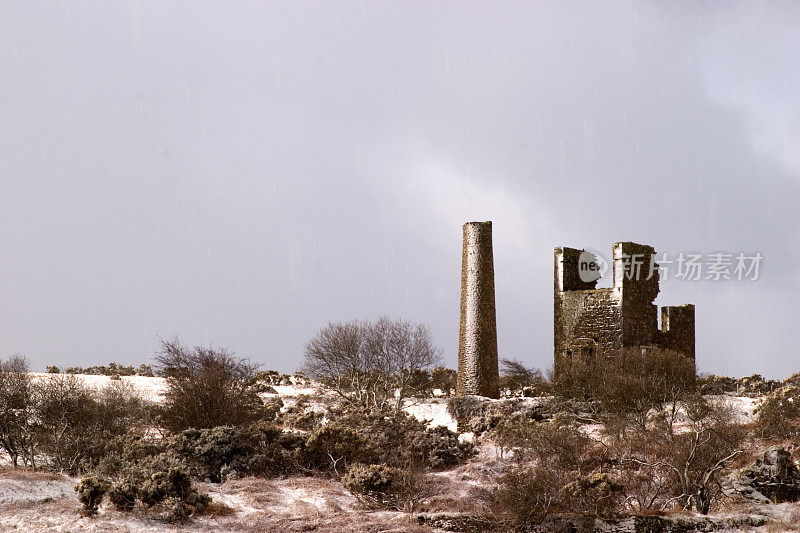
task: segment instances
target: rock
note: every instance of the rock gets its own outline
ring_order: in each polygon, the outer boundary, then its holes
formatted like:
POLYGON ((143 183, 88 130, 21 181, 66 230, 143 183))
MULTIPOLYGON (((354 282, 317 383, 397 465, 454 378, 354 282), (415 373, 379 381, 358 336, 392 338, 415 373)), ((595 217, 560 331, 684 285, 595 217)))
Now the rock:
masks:
POLYGON ((750 466, 732 474, 724 484, 724 488, 727 493, 735 492, 749 499, 762 503, 772 503, 792 502, 800 500, 800 471, 793 462, 790 453, 778 445, 768 450, 750 466))
POLYGON ((689 533, 723 531, 738 531, 763 526, 767 521, 765 517, 744 515, 735 515, 726 517, 696 516, 634 516, 600 522, 595 522, 594 533, 689 533))
MULTIPOLYGON (((541 522, 528 524, 523 530, 535 533, 687 533, 725 531, 738 531, 762 526, 768 521, 764 516, 736 515, 723 517, 701 516, 629 516, 606 520, 570 514, 549 515, 541 522)), ((502 526, 488 517, 475 516, 465 513, 429 513, 416 515, 417 524, 426 525, 447 531, 462 533, 488 533, 497 531, 502 526)))
POLYGON ((492 520, 486 517, 477 516, 466 513, 426 513, 417 515, 416 522, 421 525, 427 525, 439 529, 461 533, 480 533, 493 531, 496 525, 492 520))

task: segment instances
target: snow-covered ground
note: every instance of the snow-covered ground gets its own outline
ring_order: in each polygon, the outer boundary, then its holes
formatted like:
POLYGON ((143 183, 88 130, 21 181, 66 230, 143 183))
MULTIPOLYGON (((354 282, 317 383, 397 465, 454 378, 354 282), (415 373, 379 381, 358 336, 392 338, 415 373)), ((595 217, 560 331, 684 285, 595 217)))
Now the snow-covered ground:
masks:
POLYGON ((755 411, 764 399, 758 397, 738 396, 729 396, 708 396, 708 398, 723 402, 729 406, 737 417, 739 423, 747 423, 755 421, 755 411))
MULTIPOLYGON (((456 432, 456 421, 447 413, 445 397, 424 400, 408 400, 405 405, 404 410, 421 421, 428 421, 430 427, 445 426, 456 432)), ((145 398, 156 403, 161 403, 166 389, 166 379, 161 377, 131 376, 122 376, 121 381, 129 384, 145 398)), ((304 395, 312 396, 321 392, 319 388, 313 386, 299 385, 272 385, 276 393, 262 393, 261 397, 268 398, 280 397, 288 407, 294 404, 299 396, 304 395)), ((111 376, 79 374, 75 376, 89 386, 100 390, 112 382, 111 376)), ((41 373, 32 373, 33 379, 46 379, 55 375, 53 374, 41 373)))
MULTIPOLYGON (((434 532, 429 527, 412 524, 410 516, 399 512, 372 512, 335 480, 312 477, 295 477, 269 480, 252 478, 231 480, 219 485, 198 482, 198 488, 212 496, 217 510, 185 527, 194 531, 397 531, 434 532)), ((0 531, 165 531, 185 528, 165 525, 139 512, 121 514, 106 501, 95 518, 80 517, 80 506, 72 488, 78 479, 53 473, 16 471, 6 466, 0 468, 0 531)), ((484 487, 502 471, 503 460, 492 442, 478 440, 477 454, 469 463, 448 471, 429 473, 429 479, 437 488, 434 496, 427 500, 425 512, 469 512, 470 491, 484 487)), ((407 400, 403 408, 406 412, 433 427, 443 425, 456 432, 457 422, 447 413, 447 398, 438 397, 422 400, 407 400)), ((264 398, 280 397, 287 409, 306 396, 309 407, 323 411, 331 394, 309 385, 274 385, 275 393, 261 393, 264 398)), ((767 508, 739 508, 746 514, 769 515, 779 529, 759 528, 752 531, 800 531, 800 504, 783 504, 767 508)), ((130 376, 120 378, 153 402, 162 402, 167 380, 158 377, 130 376)), ((722 396, 709 398, 728 404, 742 422, 752 421, 760 398, 722 396)), ((91 387, 102 388, 113 381, 109 376, 78 375, 79 379, 91 387)), ((587 432, 600 438, 602 426, 595 424, 582 427, 587 432)), ((461 440, 474 440, 474 434, 460 434, 461 440)), ((34 379, 46 379, 48 374, 36 373, 34 379)), ((686 423, 679 415, 678 426, 686 423)))
MULTIPOLYGON (((95 517, 89 518, 80 516, 80 506, 73 488, 78 479, 51 473, 16 471, 3 468, 0 472, 0 531, 41 532, 107 531, 122 532, 190 531, 209 532, 313 531, 324 532, 347 531, 405 531, 410 524, 410 516, 397 512, 370 512, 338 482, 330 479, 303 477, 270 480, 254 478, 237 479, 221 484, 197 483, 198 488, 213 497, 212 511, 183 526, 170 525, 147 516, 141 509, 126 513, 118 511, 106 500, 95 517)), ((432 532, 431 528, 414 528, 418 532, 432 532)))
POLYGON ((446 399, 442 398, 435 398, 423 400, 409 400, 405 402, 404 411, 421 421, 427 421, 429 427, 445 426, 452 431, 457 431, 457 423, 447 411, 446 399))
MULTIPOLYGON (((163 400, 163 394, 166 389, 166 379, 161 377, 133 376, 123 376, 119 379, 124 383, 128 383, 146 399, 159 403, 163 400)), ((112 382, 111 376, 98 375, 76 374, 75 376, 88 386, 98 389, 105 387, 112 382)), ((32 373, 31 374, 35 380, 47 379, 54 376, 64 375, 62 374, 32 373)))
POLYGON ((0 506, 14 503, 18 504, 23 503, 41 501, 47 499, 58 499, 66 495, 73 496, 74 481, 57 474, 29 472, 21 470, 15 471, 6 468, 0 475, 0 506))

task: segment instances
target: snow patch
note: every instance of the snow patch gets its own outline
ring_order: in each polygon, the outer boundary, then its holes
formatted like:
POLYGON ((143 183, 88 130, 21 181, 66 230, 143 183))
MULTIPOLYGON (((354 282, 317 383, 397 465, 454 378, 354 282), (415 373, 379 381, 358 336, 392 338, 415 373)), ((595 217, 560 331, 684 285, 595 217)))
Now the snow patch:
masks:
POLYGON ((457 423, 447 411, 447 407, 446 400, 440 399, 430 399, 421 401, 415 400, 407 400, 404 406, 403 410, 417 419, 421 421, 427 421, 429 427, 445 426, 453 432, 457 432, 457 423))

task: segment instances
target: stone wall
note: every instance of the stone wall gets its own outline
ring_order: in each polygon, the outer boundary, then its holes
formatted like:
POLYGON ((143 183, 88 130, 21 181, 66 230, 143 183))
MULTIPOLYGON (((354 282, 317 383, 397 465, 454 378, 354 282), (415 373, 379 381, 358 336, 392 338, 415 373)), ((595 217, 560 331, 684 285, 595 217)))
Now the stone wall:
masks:
POLYGON ((554 369, 557 376, 578 357, 585 358, 612 356, 624 347, 662 347, 681 353, 694 360, 695 350, 694 305, 687 305, 662 308, 662 329, 658 329, 657 307, 653 303, 659 292, 659 281, 657 265, 650 267, 656 251, 650 246, 629 242, 619 242, 613 246, 613 288, 594 288, 597 282, 585 282, 579 278, 578 259, 583 250, 558 246, 554 252, 554 369))
POLYGON ((492 243, 492 222, 470 222, 463 225, 462 272, 457 387, 456 394, 461 395, 473 394, 493 398, 499 398, 499 382, 492 243))
POLYGON ((661 330, 659 333, 659 344, 669 349, 685 354, 695 360, 695 307, 691 303, 679 306, 666 306, 661 308, 661 330))

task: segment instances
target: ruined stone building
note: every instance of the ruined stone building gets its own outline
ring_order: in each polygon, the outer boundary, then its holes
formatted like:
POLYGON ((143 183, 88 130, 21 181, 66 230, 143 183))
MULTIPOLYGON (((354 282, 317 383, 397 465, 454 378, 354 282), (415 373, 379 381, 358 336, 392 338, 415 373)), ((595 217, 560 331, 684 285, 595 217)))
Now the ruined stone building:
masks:
POLYGON ((461 395, 472 394, 495 398, 499 398, 499 381, 492 239, 492 222, 467 222, 463 227, 462 267, 458 367, 456 394, 461 395))
POLYGON ((554 254, 554 369, 557 376, 566 369, 578 357, 589 358, 612 355, 625 347, 662 347, 681 353, 695 361, 695 308, 690 304, 661 308, 661 329, 658 328, 657 307, 653 302, 659 292, 658 268, 650 268, 656 251, 650 246, 628 242, 620 242, 613 245, 613 286, 609 288, 595 288, 597 281, 584 281, 580 273, 581 250, 564 247, 556 248, 554 254))

